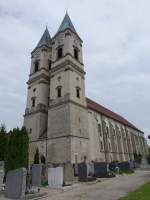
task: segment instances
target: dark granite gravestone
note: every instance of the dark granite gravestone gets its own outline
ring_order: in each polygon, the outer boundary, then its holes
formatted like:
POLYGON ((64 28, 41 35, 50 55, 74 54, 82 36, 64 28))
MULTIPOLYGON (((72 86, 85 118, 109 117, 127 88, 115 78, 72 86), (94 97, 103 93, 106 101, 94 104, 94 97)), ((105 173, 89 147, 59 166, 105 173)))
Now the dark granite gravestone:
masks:
POLYGON ((35 186, 40 187, 41 186, 42 176, 42 164, 33 164, 31 170, 32 182, 32 186, 35 186))
POLYGON ((26 178, 27 172, 25 168, 22 168, 14 170, 8 172, 7 174, 6 181, 6 187, 5 196, 11 199, 19 199, 19 200, 23 199, 25 195, 26 185, 26 178))
POLYGON ((0 190, 4 189, 3 188, 3 181, 5 173, 4 172, 4 162, 2 161, 0 161, 0 190))
POLYGON ((140 167, 138 166, 140 165, 133 161, 130 161, 130 168, 133 169, 140 167))
POLYGON ((95 177, 102 178, 103 177, 107 177, 108 173, 107 163, 105 162, 96 162, 95 164, 94 162, 94 167, 95 177))
POLYGON ((86 163, 82 163, 78 164, 78 171, 79 181, 83 182, 87 181, 87 167, 86 163))
POLYGON ((74 176, 78 176, 78 164, 76 162, 74 165, 74 176))
POLYGON ((127 161, 118 163, 118 165, 119 169, 124 170, 130 170, 131 168, 130 162, 125 162, 127 161))

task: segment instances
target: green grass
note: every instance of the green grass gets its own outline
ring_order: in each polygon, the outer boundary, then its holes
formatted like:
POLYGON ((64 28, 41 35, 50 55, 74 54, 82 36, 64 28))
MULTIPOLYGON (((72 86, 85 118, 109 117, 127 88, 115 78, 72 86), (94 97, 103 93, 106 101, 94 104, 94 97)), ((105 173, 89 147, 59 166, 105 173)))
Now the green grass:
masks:
POLYGON ((133 174, 134 172, 135 171, 131 170, 120 169, 119 172, 119 174, 133 174))
POLYGON ((132 192, 128 193, 128 195, 122 198, 119 199, 122 200, 150 200, 150 182, 148 182, 142 186, 138 189, 132 192))

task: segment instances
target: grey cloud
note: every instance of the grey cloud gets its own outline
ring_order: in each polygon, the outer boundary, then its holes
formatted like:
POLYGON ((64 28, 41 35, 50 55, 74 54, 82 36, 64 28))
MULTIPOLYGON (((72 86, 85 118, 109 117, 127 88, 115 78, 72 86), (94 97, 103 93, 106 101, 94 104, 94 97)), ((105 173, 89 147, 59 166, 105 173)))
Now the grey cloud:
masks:
POLYGON ((38 3, 34 0, 12 0, 1 0, 0 5, 0 96, 0 122, 5 122, 8 128, 22 125, 24 112, 26 101, 26 93, 27 89, 26 84, 28 77, 30 65, 30 53, 37 43, 47 25, 52 36, 55 34, 67 9, 77 31, 85 43, 83 51, 86 74, 86 92, 88 96, 115 111, 123 115, 140 128, 146 132, 150 132, 149 104, 150 100, 149 87, 150 89, 150 80, 149 76, 150 72, 150 26, 148 25, 150 0, 126 0, 122 1, 118 0, 99 0, 88 1, 84 0, 71 1, 65 0, 59 1, 39 0, 38 3))

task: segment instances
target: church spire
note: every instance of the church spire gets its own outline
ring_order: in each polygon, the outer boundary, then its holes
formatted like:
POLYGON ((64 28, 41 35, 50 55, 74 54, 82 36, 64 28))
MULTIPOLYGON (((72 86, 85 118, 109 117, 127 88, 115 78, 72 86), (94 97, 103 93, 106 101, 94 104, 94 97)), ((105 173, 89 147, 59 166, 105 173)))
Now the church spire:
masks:
POLYGON ((50 47, 51 42, 51 38, 49 32, 47 28, 47 25, 45 31, 43 34, 41 38, 36 47, 37 48, 42 46, 45 45, 49 47, 50 47))
POLYGON ((61 32, 68 28, 71 29, 75 34, 76 32, 76 31, 69 16, 67 12, 66 12, 65 16, 57 32, 57 33, 60 32, 61 32))

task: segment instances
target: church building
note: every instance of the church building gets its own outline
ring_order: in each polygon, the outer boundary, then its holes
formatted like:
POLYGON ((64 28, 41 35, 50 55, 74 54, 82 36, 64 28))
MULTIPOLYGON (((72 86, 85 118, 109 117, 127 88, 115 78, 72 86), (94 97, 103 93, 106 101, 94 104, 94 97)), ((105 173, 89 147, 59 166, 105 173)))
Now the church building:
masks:
POLYGON ((118 160, 119 161, 128 161, 134 159, 134 153, 146 155, 147 151, 147 146, 144 137, 144 133, 123 117, 115 113, 90 99, 86 97, 85 90, 85 70, 83 62, 82 49, 83 42, 74 27, 67 12, 56 34, 51 38, 47 27, 35 49, 31 53, 31 66, 28 83, 27 101, 24 118, 24 124, 28 130, 30 141, 30 149, 29 156, 30 163, 33 163, 35 153, 37 148, 38 148, 41 157, 45 159, 47 163, 70 163, 81 162, 86 158, 88 162, 93 161, 104 161, 109 162, 118 160))

